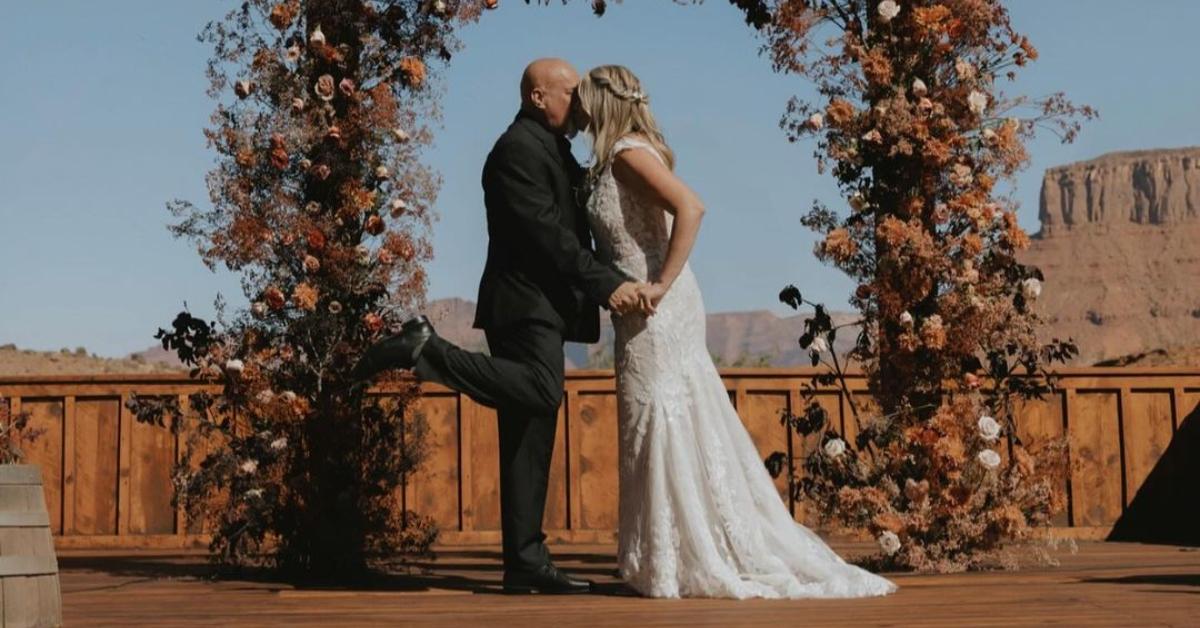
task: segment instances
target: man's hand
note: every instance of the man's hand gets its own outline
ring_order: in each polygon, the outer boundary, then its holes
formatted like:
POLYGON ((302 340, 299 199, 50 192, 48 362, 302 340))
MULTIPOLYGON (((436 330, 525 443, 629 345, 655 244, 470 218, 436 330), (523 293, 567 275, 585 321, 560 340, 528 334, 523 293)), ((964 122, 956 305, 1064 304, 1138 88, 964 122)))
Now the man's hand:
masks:
POLYGON ((647 284, 640 282, 627 281, 619 286, 609 297, 608 306, 611 311, 618 314, 625 314, 640 308, 639 289, 647 284))

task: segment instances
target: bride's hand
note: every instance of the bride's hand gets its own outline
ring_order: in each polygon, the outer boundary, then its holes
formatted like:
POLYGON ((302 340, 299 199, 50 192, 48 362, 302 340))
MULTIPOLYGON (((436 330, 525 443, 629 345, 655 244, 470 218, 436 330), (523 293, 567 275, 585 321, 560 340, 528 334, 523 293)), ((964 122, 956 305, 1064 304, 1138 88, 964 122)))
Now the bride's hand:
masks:
POLYGON ((668 287, 664 284, 657 282, 641 285, 637 291, 639 305, 641 310, 645 315, 650 316, 656 312, 656 307, 668 291, 668 287))

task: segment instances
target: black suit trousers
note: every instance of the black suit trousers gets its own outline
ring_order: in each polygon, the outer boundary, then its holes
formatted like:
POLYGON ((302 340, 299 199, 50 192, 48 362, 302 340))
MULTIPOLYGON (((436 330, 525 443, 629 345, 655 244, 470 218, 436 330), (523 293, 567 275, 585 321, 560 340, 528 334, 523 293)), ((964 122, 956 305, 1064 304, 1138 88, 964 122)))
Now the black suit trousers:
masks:
POLYGON ((499 423, 501 509, 504 567, 506 572, 528 571, 550 562, 542 526, 547 492, 547 485, 556 432, 558 410, 562 399, 564 375, 563 332, 550 325, 536 321, 523 321, 503 328, 485 330, 491 355, 466 351, 436 336, 432 338, 423 351, 414 372, 420 379, 437 382, 466 394, 481 404, 497 409, 499 423))

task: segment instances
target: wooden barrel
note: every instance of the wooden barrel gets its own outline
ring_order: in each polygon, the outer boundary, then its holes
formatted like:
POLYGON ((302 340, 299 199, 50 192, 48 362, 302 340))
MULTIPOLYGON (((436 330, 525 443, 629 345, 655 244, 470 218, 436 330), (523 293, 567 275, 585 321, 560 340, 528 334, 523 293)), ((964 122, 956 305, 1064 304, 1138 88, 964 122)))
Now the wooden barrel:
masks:
POLYGON ((62 626, 61 602, 57 562, 51 534, 39 467, 30 465, 0 465, 0 611, 0 628, 62 626))

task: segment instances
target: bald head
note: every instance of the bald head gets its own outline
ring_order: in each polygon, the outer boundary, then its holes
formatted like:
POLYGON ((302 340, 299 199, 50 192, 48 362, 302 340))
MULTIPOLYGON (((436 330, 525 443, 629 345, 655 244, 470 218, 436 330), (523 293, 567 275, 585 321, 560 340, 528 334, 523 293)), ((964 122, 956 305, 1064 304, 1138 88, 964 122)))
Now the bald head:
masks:
POLYGON ((557 133, 569 133, 571 125, 571 105, 575 90, 579 82, 579 75, 572 65, 563 59, 553 58, 542 58, 534 61, 527 66, 522 76, 521 85, 522 108, 537 115, 548 128, 557 133))

